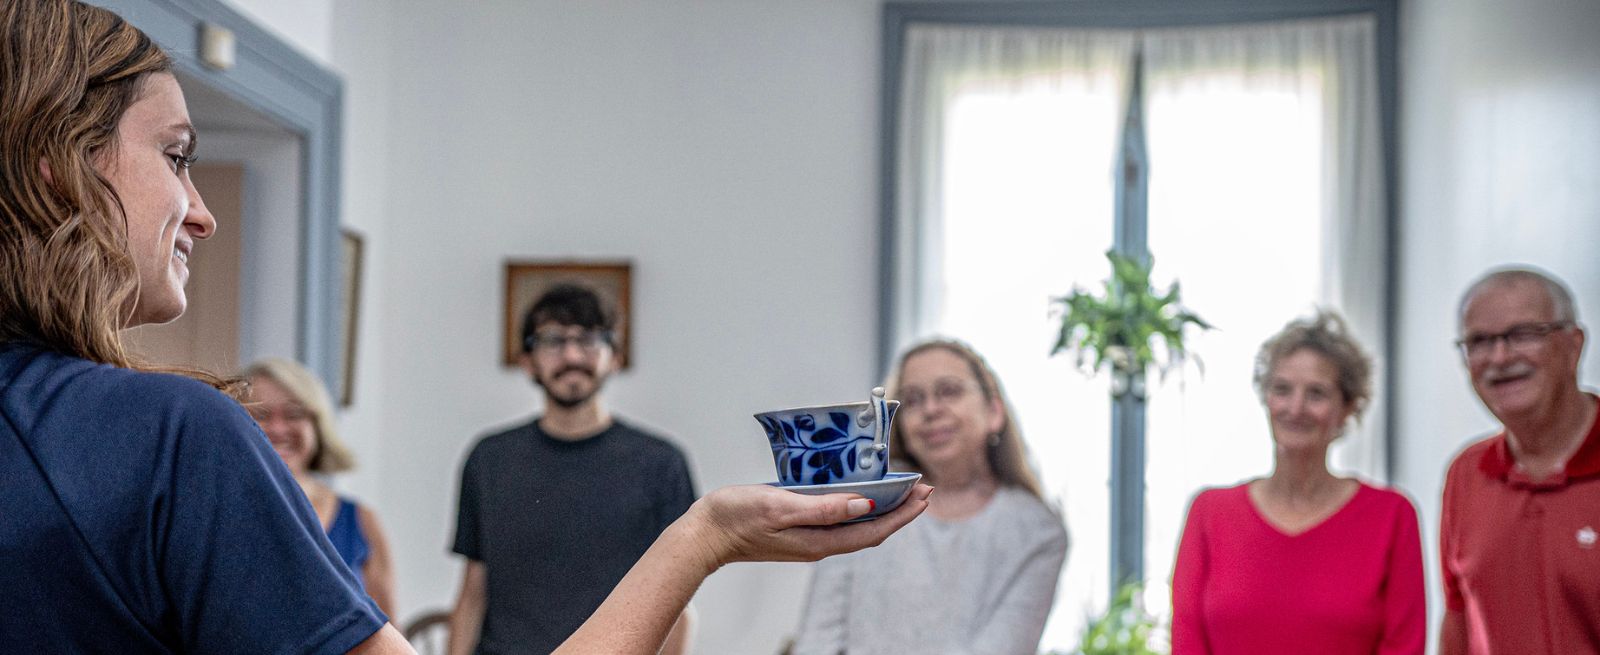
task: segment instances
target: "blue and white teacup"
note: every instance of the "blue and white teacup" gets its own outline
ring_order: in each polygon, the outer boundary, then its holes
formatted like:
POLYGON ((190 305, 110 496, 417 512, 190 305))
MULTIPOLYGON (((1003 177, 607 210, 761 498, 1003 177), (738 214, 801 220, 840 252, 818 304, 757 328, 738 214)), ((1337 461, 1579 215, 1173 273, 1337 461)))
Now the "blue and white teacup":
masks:
POLYGON ((787 486, 864 482, 882 479, 887 472, 889 459, 888 444, 889 429, 900 401, 885 399, 883 388, 873 388, 870 401, 788 409, 759 413, 754 416, 765 430, 770 443, 780 485, 787 486))

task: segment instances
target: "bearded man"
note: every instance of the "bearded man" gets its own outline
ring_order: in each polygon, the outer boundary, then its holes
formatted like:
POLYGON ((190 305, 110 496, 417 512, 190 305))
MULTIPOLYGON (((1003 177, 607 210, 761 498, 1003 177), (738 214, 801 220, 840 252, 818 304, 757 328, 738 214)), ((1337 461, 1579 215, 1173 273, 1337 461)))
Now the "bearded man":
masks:
MULTIPOLYGON (((466 557, 466 568, 451 623, 448 653, 454 654, 550 653, 583 623, 658 536, 696 500, 693 484, 682 450, 667 441, 617 419, 604 407, 600 391, 617 365, 614 348, 616 315, 591 288, 559 284, 539 297, 524 316, 521 365, 544 395, 544 413, 531 421, 482 437, 471 450, 462 471, 454 552, 466 557)), ((686 648, 688 609, 661 652, 674 655, 686 648)))

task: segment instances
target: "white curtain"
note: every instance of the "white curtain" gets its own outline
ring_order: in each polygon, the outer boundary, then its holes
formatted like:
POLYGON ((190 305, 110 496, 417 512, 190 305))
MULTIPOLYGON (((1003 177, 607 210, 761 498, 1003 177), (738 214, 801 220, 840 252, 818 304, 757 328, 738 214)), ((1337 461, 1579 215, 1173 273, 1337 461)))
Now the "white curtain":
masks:
MULTIPOLYGON (((1253 356, 1266 336, 1319 305, 1340 311, 1369 352, 1383 354, 1385 231, 1373 20, 1350 17, 1217 28, 1116 30, 912 26, 905 41, 899 121, 891 321, 896 348, 934 333, 966 339, 992 362, 1011 396, 1048 491, 1062 504, 1074 542, 1042 648, 1069 648, 1088 614, 1105 602, 1108 571, 1109 398, 1104 376, 1086 378, 1072 369, 1069 357, 1050 358, 1049 298, 1098 284, 1110 274, 1102 253, 1112 245, 1114 164, 1136 51, 1143 63, 1150 188, 1148 233, 1157 284, 1180 278, 1186 304, 1220 327, 1192 344, 1206 366, 1202 376, 1194 365, 1152 386, 1147 423, 1146 599, 1153 610, 1164 609, 1172 557, 1188 500, 1200 487, 1229 484, 1269 471, 1271 455, 1264 412, 1249 382, 1253 356)), ((1333 454, 1336 468, 1383 480, 1382 361, 1378 362, 1374 404, 1333 454)))
MULTIPOLYGON (((1196 227, 1234 232, 1242 259, 1238 277, 1218 276, 1228 295, 1252 303, 1282 304, 1262 284, 1270 284, 1280 239, 1288 251, 1309 245, 1317 263, 1309 290, 1318 305, 1335 309, 1345 317, 1359 341, 1373 354, 1387 352, 1384 336, 1386 242, 1383 175, 1375 57, 1375 22, 1368 16, 1247 26, 1153 31, 1141 38, 1146 74, 1150 156, 1152 163, 1151 216, 1152 252, 1157 240, 1178 258, 1193 254, 1215 259, 1218 253, 1183 253, 1196 240, 1174 237, 1196 227), (1304 237, 1280 223, 1303 220, 1312 231, 1304 237)), ((1384 479, 1382 385, 1363 419, 1334 450, 1336 466, 1379 479, 1384 479)), ((1198 261, 1192 266, 1164 267, 1190 285, 1191 272, 1208 268, 1198 261)), ((1282 323, 1311 307, 1285 307, 1282 323)), ((1373 381, 1382 382, 1381 360, 1373 381)))
POLYGON ((1087 378, 1073 369, 1068 358, 1048 358, 1051 331, 1047 312, 1050 297, 1066 293, 1072 280, 1100 280, 1110 272, 1102 254, 1112 245, 1113 166, 1133 52, 1133 34, 1064 30, 913 27, 907 37, 901 117, 897 276, 898 348, 917 338, 938 334, 966 339, 991 362, 1018 412, 1019 422, 1051 499, 1060 503, 1075 536, 1044 643, 1063 647, 1075 639, 1084 617, 1107 592, 1108 558, 1109 391, 1104 378, 1087 378))
MULTIPOLYGON (((1151 162, 1149 232, 1157 279, 1181 278, 1186 302, 1222 329, 1199 337, 1193 347, 1205 360, 1204 378, 1188 372, 1157 387, 1150 395, 1147 417, 1146 571, 1152 604, 1162 606, 1187 503, 1200 487, 1232 484, 1270 471, 1271 449, 1265 412, 1252 388, 1253 360, 1261 344, 1291 319, 1308 315, 1318 305, 1343 314, 1356 338, 1374 355, 1383 354, 1384 268, 1383 162, 1380 155, 1373 21, 1369 18, 1343 18, 1231 27, 1151 31, 1143 35, 1149 158, 1151 162)), ((1382 482, 1384 478, 1382 361, 1374 368, 1374 401, 1364 416, 1333 449, 1333 468, 1382 482)))
MULTIPOLYGON (((1060 173, 1051 183, 1070 190, 1109 197, 1108 176, 1134 43, 1132 33, 1115 31, 957 27, 913 25, 905 38, 898 130, 894 270, 893 342, 901 345, 936 329, 945 310, 945 266, 948 166, 962 161, 948 156, 946 139, 952 134, 951 115, 962 103, 1010 105, 990 108, 997 115, 1013 128, 1007 135, 1020 135, 1033 141, 1025 150, 1037 152, 1054 147, 1053 172, 1019 164, 1010 156, 984 163, 992 174, 999 168, 1019 176, 1060 173), (1091 180, 1079 175, 1087 166, 1092 172, 1091 180), (1055 117, 1040 113, 1058 111, 1055 117)), ((1002 202, 1006 195, 993 192, 988 199, 1002 202)), ((1024 193, 1038 193, 1033 187, 1019 183, 1024 193)))

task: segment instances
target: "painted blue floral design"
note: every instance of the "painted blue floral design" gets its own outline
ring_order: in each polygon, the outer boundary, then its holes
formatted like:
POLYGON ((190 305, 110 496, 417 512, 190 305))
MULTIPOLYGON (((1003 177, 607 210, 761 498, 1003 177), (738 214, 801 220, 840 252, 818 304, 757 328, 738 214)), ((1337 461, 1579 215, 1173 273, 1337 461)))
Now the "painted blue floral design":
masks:
MULTIPOLYGON (((886 467, 887 452, 871 451, 874 441, 871 425, 865 428, 856 426, 851 413, 840 411, 815 413, 799 412, 791 415, 763 414, 756 417, 765 430, 771 444, 781 483, 785 485, 828 484, 839 481, 848 474, 854 473, 859 469, 883 471, 886 467), (860 461, 861 452, 872 452, 865 464, 860 461)), ((891 419, 894 407, 891 403, 885 416, 891 419)))

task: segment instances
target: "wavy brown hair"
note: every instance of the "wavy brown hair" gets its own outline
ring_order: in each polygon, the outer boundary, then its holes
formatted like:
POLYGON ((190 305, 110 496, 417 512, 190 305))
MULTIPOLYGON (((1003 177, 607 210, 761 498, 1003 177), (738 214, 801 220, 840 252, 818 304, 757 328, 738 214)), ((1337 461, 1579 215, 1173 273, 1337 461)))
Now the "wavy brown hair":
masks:
POLYGON ((148 76, 172 71, 171 58, 145 34, 110 11, 72 0, 0 1, 0 150, 0 341, 30 341, 63 353, 115 366, 181 373, 228 391, 234 384, 201 371, 144 365, 124 349, 120 331, 127 325, 138 302, 139 279, 129 247, 125 211, 116 191, 94 164, 113 155, 120 118, 139 98, 148 76))
MULTIPOLYGON (((1028 461, 1028 457, 1012 407, 1005 395, 997 377, 984 359, 969 346, 960 341, 944 339, 926 341, 909 348, 899 357, 887 386, 887 397, 898 398, 900 382, 906 362, 913 356, 931 350, 942 350, 954 355, 966 363, 974 379, 978 383, 985 400, 999 399, 1003 414, 1004 423, 986 450, 990 470, 1001 484, 1021 488, 1037 498, 1043 498, 1041 487, 1028 461)), ((899 421, 891 422, 890 439, 890 452, 895 459, 911 469, 921 471, 922 467, 905 446, 905 438, 899 421)))

